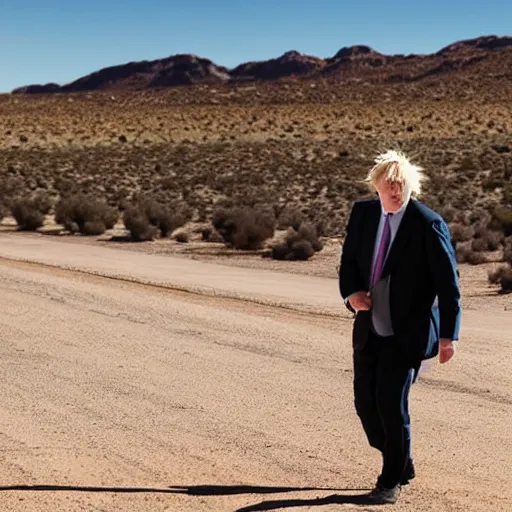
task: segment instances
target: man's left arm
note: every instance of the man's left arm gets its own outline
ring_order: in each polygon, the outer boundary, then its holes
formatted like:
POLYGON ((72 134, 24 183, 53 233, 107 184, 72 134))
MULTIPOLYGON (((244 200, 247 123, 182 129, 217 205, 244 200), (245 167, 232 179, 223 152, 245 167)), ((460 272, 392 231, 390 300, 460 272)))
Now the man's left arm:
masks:
POLYGON ((457 268, 457 264, 449 229, 445 222, 441 220, 435 220, 429 227, 427 242, 427 253, 431 274, 434 280, 438 294, 440 321, 440 363, 447 362, 454 354, 453 340, 458 340, 460 325, 460 291, 457 268))

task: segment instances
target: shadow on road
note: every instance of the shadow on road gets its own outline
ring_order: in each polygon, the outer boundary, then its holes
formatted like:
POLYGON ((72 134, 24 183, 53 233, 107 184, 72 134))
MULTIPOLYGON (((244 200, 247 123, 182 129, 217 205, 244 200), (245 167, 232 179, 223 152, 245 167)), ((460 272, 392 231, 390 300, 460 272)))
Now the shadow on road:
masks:
MULTIPOLYGON (((259 503, 243 507, 235 510, 234 512, 251 512, 266 511, 297 507, 310 507, 331 505, 348 504, 358 505, 362 506, 367 505, 373 505, 369 499, 368 494, 351 494, 349 495, 331 495, 323 498, 307 499, 273 500, 263 501, 259 503)), ((342 491, 352 491, 355 489, 345 489, 342 491)), ((361 491, 367 491, 370 489, 358 489, 361 491)))
POLYGON ((277 486, 273 487, 263 486, 237 485, 207 485, 185 486, 172 486, 165 488, 139 487, 118 487, 96 486, 49 485, 12 485, 10 486, 0 486, 0 492, 11 491, 50 491, 83 492, 130 493, 166 493, 183 494, 195 496, 214 496, 244 494, 265 494, 310 491, 363 491, 367 489, 343 489, 312 487, 287 487, 277 486))
MULTIPOLYGON (((15 491, 44 492, 73 492, 96 493, 155 493, 182 494, 192 496, 219 496, 249 494, 271 494, 295 492, 316 491, 362 492, 371 490, 366 488, 351 489, 317 487, 254 486, 248 485, 208 485, 156 487, 119 487, 97 486, 49 485, 13 485, 9 486, 0 486, 0 492, 15 491)), ((344 495, 342 494, 312 499, 269 500, 239 508, 234 512, 250 512, 274 510, 282 508, 300 507, 323 506, 331 504, 347 504, 368 505, 367 496, 359 494, 344 495)))

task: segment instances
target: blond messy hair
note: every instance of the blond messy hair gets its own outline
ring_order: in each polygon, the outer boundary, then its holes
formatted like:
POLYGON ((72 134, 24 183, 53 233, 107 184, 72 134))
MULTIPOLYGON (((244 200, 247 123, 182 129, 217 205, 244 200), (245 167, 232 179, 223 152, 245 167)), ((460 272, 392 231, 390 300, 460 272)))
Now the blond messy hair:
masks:
POLYGON ((402 185, 402 197, 405 202, 412 196, 419 196, 421 192, 421 185, 427 178, 421 167, 411 163, 404 153, 390 150, 377 156, 374 160, 375 164, 370 170, 365 180, 374 190, 377 184, 382 180, 393 183, 397 182, 402 185))

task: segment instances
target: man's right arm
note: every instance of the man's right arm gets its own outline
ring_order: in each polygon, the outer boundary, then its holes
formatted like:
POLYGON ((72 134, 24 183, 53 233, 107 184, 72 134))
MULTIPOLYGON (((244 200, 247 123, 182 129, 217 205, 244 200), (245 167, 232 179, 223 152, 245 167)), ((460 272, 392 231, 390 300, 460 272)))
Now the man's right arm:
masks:
POLYGON ((341 258, 339 276, 339 287, 340 293, 348 309, 352 311, 363 309, 369 309, 371 306, 371 302, 364 288, 364 284, 361 273, 357 257, 357 248, 359 244, 359 237, 360 231, 359 227, 361 214, 360 207, 357 202, 353 208, 347 225, 346 234, 343 244, 341 258))

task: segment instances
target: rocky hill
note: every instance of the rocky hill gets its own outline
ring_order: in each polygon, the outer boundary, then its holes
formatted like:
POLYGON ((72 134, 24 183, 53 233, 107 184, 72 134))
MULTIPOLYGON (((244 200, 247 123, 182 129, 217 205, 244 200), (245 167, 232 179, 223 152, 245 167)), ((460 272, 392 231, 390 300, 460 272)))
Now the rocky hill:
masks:
POLYGON ((244 63, 230 70, 207 59, 187 54, 174 55, 164 59, 129 63, 105 68, 61 86, 55 83, 24 86, 14 90, 15 94, 61 93, 103 90, 131 91, 198 84, 224 84, 233 82, 286 80, 304 78, 311 80, 334 80, 338 82, 353 82, 364 81, 370 83, 412 82, 437 79, 442 81, 446 79, 480 77, 512 78, 512 37, 485 36, 474 39, 455 42, 433 54, 385 55, 367 46, 361 45, 341 48, 334 56, 325 59, 290 51, 277 58, 264 61, 244 63))

